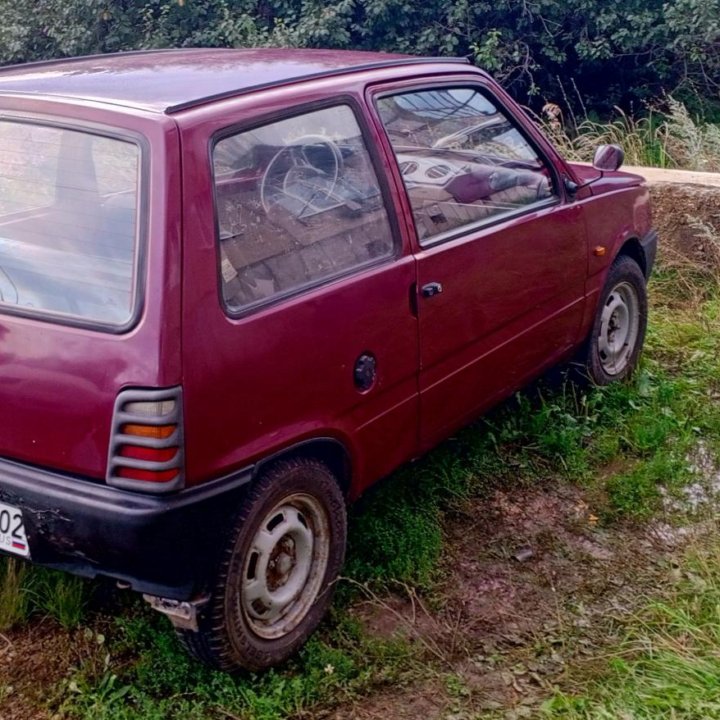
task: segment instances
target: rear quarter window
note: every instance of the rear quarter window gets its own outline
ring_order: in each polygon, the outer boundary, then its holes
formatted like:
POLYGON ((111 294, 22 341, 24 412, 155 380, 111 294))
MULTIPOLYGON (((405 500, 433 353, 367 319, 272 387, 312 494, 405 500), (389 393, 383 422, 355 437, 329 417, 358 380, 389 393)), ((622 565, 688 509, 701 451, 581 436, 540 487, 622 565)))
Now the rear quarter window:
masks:
POLYGON ((83 131, 15 121, 0 121, 0 309, 110 326, 122 326, 131 321, 136 300, 138 206, 141 158, 139 146, 133 142, 83 131))
POLYGON ((308 112, 228 136, 216 143, 213 152, 216 206, 220 251, 222 293, 227 309, 234 312, 314 286, 394 255, 394 243, 381 189, 358 123, 350 107, 342 105, 308 112))

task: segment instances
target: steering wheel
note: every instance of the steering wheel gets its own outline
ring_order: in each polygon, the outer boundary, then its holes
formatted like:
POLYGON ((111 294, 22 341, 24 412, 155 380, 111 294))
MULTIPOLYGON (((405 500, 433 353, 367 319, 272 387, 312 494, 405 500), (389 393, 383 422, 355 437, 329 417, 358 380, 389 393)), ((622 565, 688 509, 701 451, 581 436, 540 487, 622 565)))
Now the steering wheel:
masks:
POLYGON ((305 135, 295 140, 290 144, 280 149, 269 162, 263 174, 260 184, 260 198, 263 209, 268 214, 273 202, 269 188, 304 204, 295 215, 299 217, 306 208, 316 199, 324 199, 330 196, 336 187, 343 164, 341 151, 333 141, 323 135, 305 135), (309 149, 319 146, 326 147, 332 160, 332 169, 330 173, 314 164, 309 154, 309 149), (271 184, 281 159, 287 157, 290 166, 283 175, 282 184, 271 184), (309 198, 298 195, 292 192, 293 185, 310 188, 311 193, 309 198))

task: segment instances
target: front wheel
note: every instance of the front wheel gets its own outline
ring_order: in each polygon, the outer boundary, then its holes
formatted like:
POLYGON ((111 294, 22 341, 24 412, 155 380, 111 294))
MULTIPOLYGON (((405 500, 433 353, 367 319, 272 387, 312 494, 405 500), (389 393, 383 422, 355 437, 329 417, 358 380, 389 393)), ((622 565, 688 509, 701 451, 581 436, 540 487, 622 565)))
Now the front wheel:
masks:
POLYGON ((647 323, 647 301, 646 280, 638 264, 630 257, 620 256, 614 262, 609 271, 599 302, 593 327, 587 343, 583 363, 589 379, 597 385, 604 385, 629 377, 636 367, 644 341, 647 323))
POLYGON ((188 651, 199 660, 222 670, 264 670, 289 658, 307 639, 320 623, 330 602, 333 585, 343 564, 346 539, 346 516, 344 500, 336 479, 325 465, 312 459, 301 458, 277 463, 252 487, 241 509, 223 559, 214 591, 200 618, 198 631, 178 630, 179 637, 188 651))

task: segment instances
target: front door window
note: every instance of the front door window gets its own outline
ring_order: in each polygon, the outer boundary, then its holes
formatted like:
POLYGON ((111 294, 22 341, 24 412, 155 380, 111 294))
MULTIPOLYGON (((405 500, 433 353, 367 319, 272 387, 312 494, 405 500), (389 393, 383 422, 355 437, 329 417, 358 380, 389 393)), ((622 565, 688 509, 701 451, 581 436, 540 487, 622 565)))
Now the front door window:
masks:
POLYGON ((382 97, 378 101, 378 109, 393 147, 412 207, 416 229, 421 243, 432 241, 445 234, 471 227, 557 200, 548 168, 524 136, 498 107, 479 91, 471 88, 439 88, 382 97))

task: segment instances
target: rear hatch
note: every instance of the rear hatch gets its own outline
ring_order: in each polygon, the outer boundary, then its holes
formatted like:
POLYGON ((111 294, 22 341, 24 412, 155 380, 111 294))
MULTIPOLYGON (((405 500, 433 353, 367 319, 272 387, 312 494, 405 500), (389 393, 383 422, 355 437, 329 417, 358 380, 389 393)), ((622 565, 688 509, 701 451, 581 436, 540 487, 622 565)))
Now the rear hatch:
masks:
POLYGON ((143 198, 149 178, 145 177, 147 148, 137 137, 108 130, 66 127, 5 116, 0 121, 0 409, 0 457, 92 478, 105 478, 113 409, 118 392, 125 387, 150 387, 180 379, 177 370, 171 378, 163 377, 159 355, 161 302, 148 319, 145 282, 148 259, 145 236, 148 218, 143 198))

